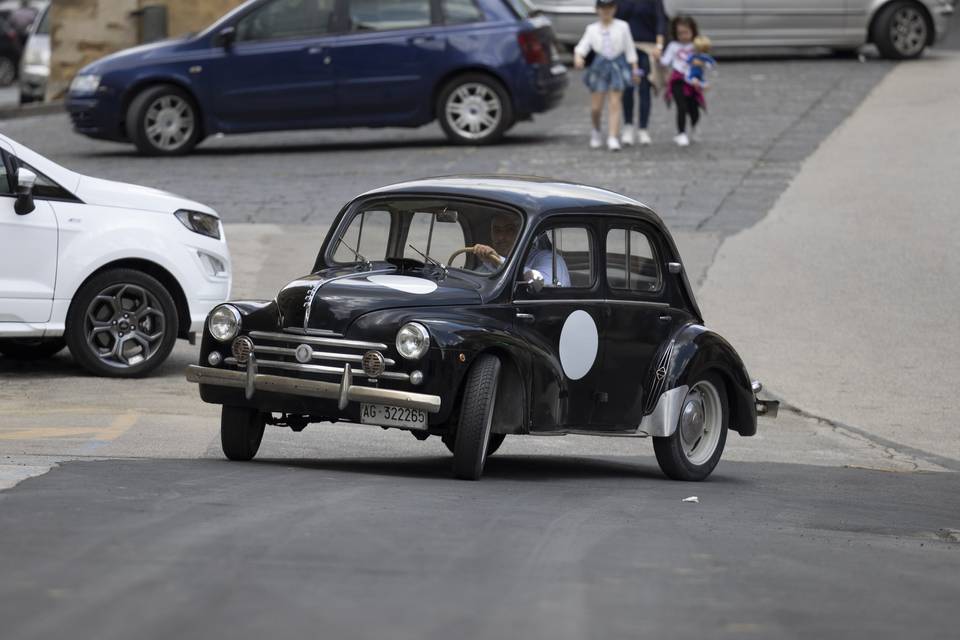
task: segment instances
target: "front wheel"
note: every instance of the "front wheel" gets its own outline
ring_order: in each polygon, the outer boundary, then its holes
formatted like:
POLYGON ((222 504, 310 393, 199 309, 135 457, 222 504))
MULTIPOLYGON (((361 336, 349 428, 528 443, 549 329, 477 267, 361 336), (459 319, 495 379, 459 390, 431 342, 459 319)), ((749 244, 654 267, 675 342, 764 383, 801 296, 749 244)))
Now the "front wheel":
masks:
POLYGON ((231 461, 247 461, 252 460, 258 451, 264 432, 266 423, 264 414, 255 409, 229 406, 223 406, 221 413, 221 442, 223 453, 231 461))
POLYGON ((883 57, 890 59, 911 59, 920 56, 926 47, 930 37, 931 26, 919 3, 910 0, 892 3, 883 9, 877 18, 873 36, 876 46, 883 57))
POLYGON ((169 292, 157 279, 145 273, 130 269, 113 269, 94 276, 79 289, 73 300, 67 317, 66 340, 74 359, 87 370, 96 375, 111 377, 133 377, 145 375, 161 364, 173 349, 179 330, 176 306, 169 292))
POLYGON ((457 429, 453 451, 454 455, 453 473, 456 478, 468 480, 477 480, 481 477, 486 458, 491 435, 491 428, 501 365, 499 358, 491 354, 483 354, 477 358, 470 371, 464 388, 460 419, 457 429))
POLYGON ((439 95, 436 110, 437 116, 444 131, 450 141, 456 144, 471 145, 489 144, 498 141, 513 123, 513 115, 510 97, 500 83, 488 75, 476 73, 470 73, 457 77, 444 86, 439 95))
MULTIPOLYGON (((493 455, 500 447, 505 440, 506 434, 498 433, 491 433, 490 435, 486 452, 486 456, 489 457, 493 455)), ((445 435, 442 439, 443 443, 451 453, 455 453, 455 434, 450 436, 445 435)))
POLYGON ((155 156, 171 156, 189 153, 200 140, 200 125, 198 109, 190 96, 180 88, 170 85, 160 85, 145 89, 132 100, 126 115, 126 124, 128 136, 141 154, 155 156))
POLYGON ((720 460, 728 432, 729 412, 725 386, 722 379, 715 373, 705 373, 692 382, 682 403, 679 421, 675 431, 670 437, 654 437, 654 447, 657 460, 663 472, 671 479, 686 481, 702 481, 710 475, 720 460))

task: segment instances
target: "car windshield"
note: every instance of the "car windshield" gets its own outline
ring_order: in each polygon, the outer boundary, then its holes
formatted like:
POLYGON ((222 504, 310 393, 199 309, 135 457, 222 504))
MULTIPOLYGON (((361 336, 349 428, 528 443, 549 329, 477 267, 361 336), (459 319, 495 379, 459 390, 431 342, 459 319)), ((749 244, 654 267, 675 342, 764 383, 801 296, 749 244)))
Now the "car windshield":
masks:
POLYGON ((328 262, 341 264, 388 262, 397 265, 417 265, 441 270, 449 268, 485 275, 498 273, 514 251, 523 221, 517 212, 493 206, 447 200, 398 199, 393 201, 380 201, 357 208, 340 228, 340 233, 329 246, 328 262))

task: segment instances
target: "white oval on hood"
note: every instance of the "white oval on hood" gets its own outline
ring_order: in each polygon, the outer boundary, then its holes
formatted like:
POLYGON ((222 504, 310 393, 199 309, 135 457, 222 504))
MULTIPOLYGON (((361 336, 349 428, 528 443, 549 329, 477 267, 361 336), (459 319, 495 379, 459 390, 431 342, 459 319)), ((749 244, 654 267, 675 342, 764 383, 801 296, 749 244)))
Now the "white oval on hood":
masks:
POLYGON ((429 294, 435 291, 438 287, 434 281, 410 276, 396 275, 371 275, 366 278, 371 283, 399 291, 417 295, 422 295, 429 294))

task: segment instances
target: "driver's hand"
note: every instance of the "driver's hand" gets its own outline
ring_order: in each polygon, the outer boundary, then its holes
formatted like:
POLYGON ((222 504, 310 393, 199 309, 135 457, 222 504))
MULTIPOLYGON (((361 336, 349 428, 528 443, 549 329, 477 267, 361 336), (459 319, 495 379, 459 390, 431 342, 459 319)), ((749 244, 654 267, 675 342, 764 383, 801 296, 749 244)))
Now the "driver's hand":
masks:
POLYGON ((495 263, 500 256, 492 247, 482 244, 477 244, 472 247, 472 251, 474 255, 488 262, 495 263))

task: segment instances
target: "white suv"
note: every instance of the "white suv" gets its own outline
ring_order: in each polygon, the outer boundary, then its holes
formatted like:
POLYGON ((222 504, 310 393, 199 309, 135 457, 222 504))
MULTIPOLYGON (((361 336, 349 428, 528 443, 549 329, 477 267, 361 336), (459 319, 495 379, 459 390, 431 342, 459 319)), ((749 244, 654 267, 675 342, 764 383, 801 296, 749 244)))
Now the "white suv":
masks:
POLYGON ((67 345, 77 362, 94 374, 115 377, 145 375, 167 358, 177 337, 192 339, 213 307, 230 297, 231 262, 219 216, 210 207, 158 190, 80 175, 59 165, 0 134, 0 352, 9 357, 34 358, 51 356, 67 345))

